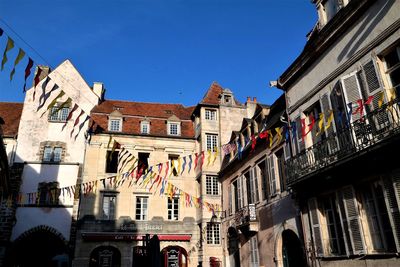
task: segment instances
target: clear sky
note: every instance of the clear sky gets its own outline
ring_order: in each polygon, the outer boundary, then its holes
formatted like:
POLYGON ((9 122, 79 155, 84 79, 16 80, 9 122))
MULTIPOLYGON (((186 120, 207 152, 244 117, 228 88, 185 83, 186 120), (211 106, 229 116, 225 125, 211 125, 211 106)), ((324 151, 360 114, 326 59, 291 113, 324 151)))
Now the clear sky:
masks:
MULTIPOLYGON (((22 102, 24 97, 22 90, 24 70, 27 63, 26 58, 18 65, 14 80, 10 83, 9 74, 20 46, 38 64, 48 64, 53 68, 69 58, 90 86, 96 81, 103 82, 106 88, 106 99, 113 99, 148 102, 181 103, 187 106, 194 105, 199 102, 212 82, 217 81, 222 87, 231 89, 238 100, 244 102, 247 96, 256 96, 259 102, 270 104, 281 94, 280 90, 269 87, 269 81, 276 80, 300 53, 306 43, 306 35, 313 27, 317 19, 316 11, 310 0, 113 0, 54 0, 50 1, 36 0, 0 0, 0 27, 15 40, 15 47, 8 55, 9 60, 0 75, 0 101, 11 101, 22 102), (27 43, 25 43, 2 22, 6 23, 27 43)), ((6 45, 6 39, 4 33, 0 40, 0 58, 6 45)))

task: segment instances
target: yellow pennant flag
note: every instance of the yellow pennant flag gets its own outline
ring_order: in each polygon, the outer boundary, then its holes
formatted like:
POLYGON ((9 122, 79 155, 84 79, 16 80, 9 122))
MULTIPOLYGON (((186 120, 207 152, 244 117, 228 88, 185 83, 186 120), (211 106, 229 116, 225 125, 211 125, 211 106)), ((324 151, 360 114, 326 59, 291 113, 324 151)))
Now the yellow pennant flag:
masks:
POLYGON ((181 172, 182 164, 182 160, 180 156, 178 159, 178 168, 177 173, 180 174, 181 172))
POLYGON ((214 157, 212 163, 212 165, 214 165, 216 160, 218 156, 218 149, 219 148, 215 147, 214 157))
POLYGON ((18 64, 23 58, 25 56, 25 52, 20 48, 17 56, 14 62, 14 65, 12 71, 10 73, 10 80, 11 82, 15 73, 15 69, 18 64))
POLYGON ((168 162, 170 162, 170 166, 169 170, 170 168, 170 173, 169 178, 172 176, 174 168, 175 168, 175 162, 174 164, 175 160, 171 160, 168 162))
MULTIPOLYGON (((391 97, 390 95, 390 99, 391 103, 395 98, 396 100, 397 95, 396 97, 396 89, 394 88, 390 88, 389 90, 391 97)), ((393 104, 392 102, 391 104, 393 104)))
POLYGON ((5 63, 8 61, 7 54, 7 52, 14 48, 14 42, 9 36, 8 39, 6 47, 3 54, 3 58, 1 64, 1 71, 3 71, 5 63))
POLYGON ((384 99, 384 92, 383 91, 379 93, 378 106, 380 109, 382 105, 383 105, 384 99))
POLYGON ((330 110, 329 117, 328 117, 326 125, 324 130, 326 131, 327 130, 330 128, 334 119, 334 115, 333 110, 330 110))
POLYGON ((59 99, 66 94, 65 93, 64 91, 61 91, 52 101, 47 107, 46 111, 43 112, 41 116, 41 117, 49 110, 56 105, 56 104, 58 100, 59 99))
POLYGON ((208 150, 207 153, 207 158, 208 156, 207 162, 207 166, 209 166, 211 162, 211 150, 208 150))
POLYGON ((273 135, 271 130, 266 131, 268 132, 269 140, 270 144, 269 142, 269 147, 271 147, 273 142, 273 135))
POLYGON ((319 115, 319 119, 318 124, 319 130, 316 134, 316 136, 317 136, 323 133, 324 131, 324 113, 320 113, 319 115))
POLYGON ((275 130, 278 136, 277 144, 279 144, 281 142, 282 138, 283 127, 278 127, 276 128, 275 129, 275 130))

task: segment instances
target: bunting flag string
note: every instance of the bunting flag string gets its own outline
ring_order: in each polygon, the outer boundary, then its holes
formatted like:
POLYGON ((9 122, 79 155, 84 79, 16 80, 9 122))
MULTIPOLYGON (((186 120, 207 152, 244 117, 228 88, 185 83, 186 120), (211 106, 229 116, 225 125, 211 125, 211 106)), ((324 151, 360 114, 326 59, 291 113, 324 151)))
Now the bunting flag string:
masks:
POLYGON ((40 117, 44 117, 42 116, 48 111, 55 106, 58 100, 59 99, 65 95, 65 92, 61 90, 60 92, 52 101, 47 107, 47 108, 42 114, 40 117))
POLYGON ((62 132, 66 126, 68 122, 72 117, 74 113, 78 108, 78 104, 77 106, 76 102, 72 109, 69 113, 68 117, 67 117, 65 122, 62 128, 62 132))
POLYGON ((51 93, 55 91, 59 88, 57 84, 54 84, 54 85, 51 90, 40 97, 39 102, 40 103, 37 109, 38 112, 45 104, 48 98, 50 97, 51 93))
POLYGON ((183 158, 182 170, 180 174, 181 175, 184 173, 186 165, 186 156, 184 157, 183 158))
POLYGON ((34 86, 33 97, 33 101, 35 101, 36 89, 36 88, 40 81, 40 76, 42 72, 42 68, 40 67, 38 67, 37 70, 36 75, 34 77, 34 86))
POLYGON ((74 138, 74 140, 76 140, 78 136, 85 124, 90 118, 90 117, 88 114, 86 117, 80 125, 78 129, 78 131, 74 138))
POLYGON ((26 91, 26 83, 27 79, 30 75, 31 74, 31 70, 34 64, 33 60, 30 57, 27 64, 27 65, 25 69, 24 81, 23 92, 24 94, 26 91))
POLYGON ((46 88, 48 84, 51 80, 51 79, 48 75, 42 84, 42 93, 40 97, 39 98, 39 107, 42 103, 43 105, 45 104, 41 102, 43 101, 44 103, 44 99, 46 95, 46 88))
POLYGON ((72 131, 71 130, 70 137, 72 138, 73 133, 75 129, 75 127, 79 122, 80 117, 83 115, 84 111, 82 109, 80 113, 75 120, 72 131))
POLYGON ((189 169, 188 168, 188 173, 190 173, 192 166, 192 155, 189 155, 189 161, 188 165, 189 169))

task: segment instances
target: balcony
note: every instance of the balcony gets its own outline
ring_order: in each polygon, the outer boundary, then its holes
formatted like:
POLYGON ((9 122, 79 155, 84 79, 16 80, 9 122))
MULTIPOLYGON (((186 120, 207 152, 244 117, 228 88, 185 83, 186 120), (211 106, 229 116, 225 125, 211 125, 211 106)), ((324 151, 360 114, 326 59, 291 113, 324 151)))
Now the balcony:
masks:
POLYGON ((234 216, 234 220, 236 227, 237 228, 241 230, 242 232, 247 231, 253 231, 257 232, 258 230, 258 220, 256 215, 256 211, 255 204, 249 204, 249 205, 242 208, 237 211, 234 216))
POLYGON ((376 148, 388 144, 393 140, 400 137, 400 113, 399 98, 368 113, 360 119, 349 124, 349 126, 334 133, 330 133, 326 138, 310 147, 286 161, 287 181, 289 186, 296 185, 310 177, 322 171, 327 168, 338 164, 347 160, 351 160, 376 148))

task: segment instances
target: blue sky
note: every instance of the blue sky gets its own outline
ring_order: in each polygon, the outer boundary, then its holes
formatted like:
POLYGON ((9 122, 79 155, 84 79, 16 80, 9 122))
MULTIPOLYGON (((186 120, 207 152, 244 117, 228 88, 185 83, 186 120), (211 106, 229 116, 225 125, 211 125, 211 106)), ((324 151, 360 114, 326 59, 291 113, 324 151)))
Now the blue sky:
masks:
MULTIPOLYGON (((38 64, 49 64, 52 68, 69 58, 90 86, 95 81, 103 82, 107 90, 105 98, 135 101, 171 103, 181 103, 187 106, 194 105, 199 102, 212 82, 217 81, 225 88, 230 88, 240 101, 244 102, 247 96, 256 96, 259 102, 270 104, 281 94, 280 90, 269 88, 269 80, 276 80, 299 54, 303 48, 306 41, 306 34, 311 30, 317 19, 315 10, 310 0, 122 0, 111 1, 99 0, 94 1, 60 0, 45 1, 39 0, 0 0, 0 27, 15 40, 16 47, 8 55, 9 60, 3 72, 0 72, 0 101, 11 101, 22 102, 24 97, 22 90, 24 70, 27 60, 22 61, 17 68, 14 80, 10 84, 9 73, 20 46, 38 64), (2 22, 5 21, 28 44, 26 44, 2 22)), ((4 34, 0 39, 0 57, 4 50, 6 39, 4 34)))

